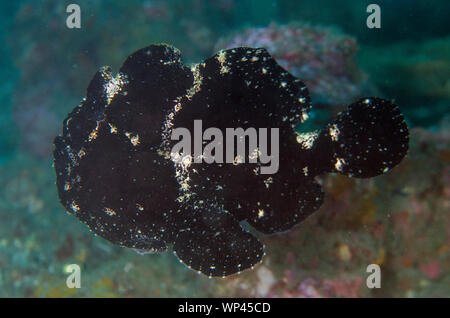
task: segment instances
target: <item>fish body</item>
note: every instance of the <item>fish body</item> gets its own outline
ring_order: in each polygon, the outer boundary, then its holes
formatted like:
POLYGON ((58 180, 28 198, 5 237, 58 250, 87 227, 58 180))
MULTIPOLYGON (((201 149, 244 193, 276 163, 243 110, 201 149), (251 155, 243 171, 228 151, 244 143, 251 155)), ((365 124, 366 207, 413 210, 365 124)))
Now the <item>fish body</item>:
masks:
MULTIPOLYGON (((86 97, 64 120, 62 135, 55 138, 54 160, 59 198, 68 212, 76 216, 98 235, 116 244, 143 252, 161 252, 171 247, 175 255, 190 268, 209 276, 226 276, 252 267, 264 257, 264 247, 258 239, 240 225, 244 220, 257 231, 268 234, 287 231, 298 224, 321 206, 324 194, 315 177, 328 171, 364 178, 383 174, 398 164, 407 153, 409 140, 408 129, 397 106, 388 100, 372 97, 358 100, 320 131, 297 134, 294 127, 306 119, 312 104, 305 84, 283 69, 265 49, 242 47, 221 51, 203 62, 190 67, 182 65, 180 51, 168 45, 153 45, 137 51, 127 58, 115 77, 109 68, 102 68, 94 77, 88 87, 86 97), (277 128, 279 159, 277 170, 274 174, 261 173, 261 162, 205 163, 194 157, 181 157, 173 151, 177 141, 172 138, 175 130, 181 127, 194 132, 196 120, 201 120, 203 130, 210 128, 225 131, 229 128, 277 128)), ((237 144, 224 151, 237 153, 237 144)), ((246 160, 253 155, 248 151, 246 160)))

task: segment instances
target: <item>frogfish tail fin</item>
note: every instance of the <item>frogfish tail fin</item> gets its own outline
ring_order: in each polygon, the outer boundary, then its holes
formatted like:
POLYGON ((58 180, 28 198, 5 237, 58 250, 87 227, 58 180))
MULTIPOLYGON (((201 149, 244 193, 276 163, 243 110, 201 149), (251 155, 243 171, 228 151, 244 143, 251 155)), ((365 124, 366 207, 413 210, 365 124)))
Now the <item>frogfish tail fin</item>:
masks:
POLYGON ((347 110, 341 113, 321 131, 317 139, 316 148, 317 153, 326 171, 341 173, 351 177, 366 178, 373 177, 385 173, 401 162, 407 153, 409 146, 409 135, 408 128, 398 107, 390 101, 374 97, 362 98, 349 106, 347 110))

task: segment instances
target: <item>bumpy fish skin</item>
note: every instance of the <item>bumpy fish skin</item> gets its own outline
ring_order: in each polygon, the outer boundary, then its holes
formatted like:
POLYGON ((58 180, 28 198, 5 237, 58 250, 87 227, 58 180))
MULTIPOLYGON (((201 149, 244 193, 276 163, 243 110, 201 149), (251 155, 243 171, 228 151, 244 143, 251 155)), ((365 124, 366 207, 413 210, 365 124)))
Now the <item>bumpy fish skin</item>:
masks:
POLYGON ((264 258, 264 248, 256 237, 242 228, 240 222, 245 221, 262 233, 275 233, 289 230, 319 208, 323 201, 323 190, 314 177, 325 172, 335 172, 354 177, 372 177, 386 172, 400 162, 408 150, 408 129, 398 108, 388 101, 374 97, 360 99, 319 132, 297 135, 293 127, 306 118, 311 106, 308 91, 303 83, 281 68, 265 49, 239 48, 221 51, 203 62, 188 68, 182 64, 179 51, 167 45, 153 45, 135 52, 127 59, 117 75, 113 76, 108 68, 103 68, 95 75, 88 88, 86 99, 64 119, 63 133, 55 139, 54 161, 59 197, 68 212, 76 216, 95 233, 116 244, 143 252, 160 252, 171 246, 176 256, 187 266, 208 276, 226 276, 254 266, 264 258), (192 131, 195 119, 202 120, 204 130, 210 127, 224 128, 279 128, 279 170, 275 175, 258 174, 257 164, 190 163, 181 165, 171 160, 170 152, 175 142, 170 138, 172 130, 182 126, 192 131))

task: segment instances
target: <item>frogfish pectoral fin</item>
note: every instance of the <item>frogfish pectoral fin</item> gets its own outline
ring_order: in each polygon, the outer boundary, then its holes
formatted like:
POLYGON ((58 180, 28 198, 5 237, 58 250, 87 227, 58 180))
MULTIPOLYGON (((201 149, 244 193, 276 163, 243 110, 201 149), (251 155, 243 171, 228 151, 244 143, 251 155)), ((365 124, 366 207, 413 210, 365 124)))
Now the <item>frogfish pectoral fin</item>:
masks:
POLYGON ((264 248, 257 238, 250 233, 241 228, 240 224, 230 215, 220 215, 223 220, 222 226, 212 226, 200 216, 194 223, 179 232, 173 246, 174 253, 179 259, 183 263, 190 268, 211 277, 222 277, 236 273, 252 267, 261 261, 264 255, 264 248))

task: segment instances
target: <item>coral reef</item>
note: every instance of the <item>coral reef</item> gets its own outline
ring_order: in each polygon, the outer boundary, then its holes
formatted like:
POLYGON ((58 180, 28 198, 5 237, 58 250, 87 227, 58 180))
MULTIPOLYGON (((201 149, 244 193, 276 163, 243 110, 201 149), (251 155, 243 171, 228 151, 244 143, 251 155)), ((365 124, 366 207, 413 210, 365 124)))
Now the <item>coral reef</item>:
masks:
POLYGON ((349 103, 362 94, 365 76, 359 68, 355 57, 358 47, 355 39, 333 28, 312 26, 308 24, 292 23, 288 25, 272 24, 268 27, 256 28, 247 28, 221 40, 216 45, 216 50, 240 46, 259 47, 265 47, 273 57, 288 71, 305 82, 311 94, 313 101, 335 106, 349 103))
POLYGON ((412 130, 411 149, 407 158, 387 175, 369 180, 349 178, 337 175, 329 175, 321 181, 328 194, 322 208, 289 233, 261 238, 267 246, 267 256, 262 264, 249 271, 223 279, 210 279, 188 270, 168 254, 142 256, 130 250, 122 249, 94 236, 74 218, 66 215, 57 201, 51 168, 45 163, 37 164, 24 155, 16 157, 14 165, 0 167, 0 219, 9 221, 0 225, 0 282, 3 287, 0 291, 0 296, 65 297, 105 296, 110 297, 207 297, 211 296, 312 297, 418 297, 449 296, 450 262, 450 144, 448 130, 443 123, 443 130, 434 133, 420 129, 412 130), (82 288, 77 290, 66 289, 64 267, 75 262, 82 267, 82 288), (367 264, 380 264, 382 273, 381 289, 368 289, 365 285, 367 264))
POLYGON ((329 193, 323 207, 292 232, 269 238, 268 259, 257 269, 255 274, 238 277, 225 283, 239 296, 289 297, 432 297, 449 295, 450 269, 450 218, 448 212, 450 205, 450 166, 448 129, 433 134, 417 128, 412 133, 412 148, 408 157, 385 177, 368 180, 350 179, 337 175, 321 180, 329 193), (373 263, 381 266, 382 281, 380 290, 366 288, 366 267, 373 263))

